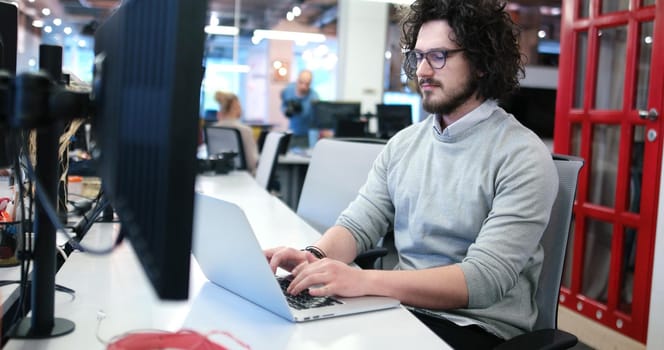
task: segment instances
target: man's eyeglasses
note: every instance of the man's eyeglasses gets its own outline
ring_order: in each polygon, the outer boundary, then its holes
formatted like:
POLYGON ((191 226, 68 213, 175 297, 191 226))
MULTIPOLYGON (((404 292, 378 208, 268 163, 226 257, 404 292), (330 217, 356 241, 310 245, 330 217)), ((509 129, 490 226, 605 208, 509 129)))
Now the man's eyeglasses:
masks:
POLYGON ((413 50, 408 51, 405 53, 404 70, 409 79, 416 79, 416 71, 423 60, 426 60, 429 65, 434 69, 442 69, 445 65, 449 55, 465 50, 462 48, 458 48, 460 49, 444 50, 437 49, 424 52, 413 50))

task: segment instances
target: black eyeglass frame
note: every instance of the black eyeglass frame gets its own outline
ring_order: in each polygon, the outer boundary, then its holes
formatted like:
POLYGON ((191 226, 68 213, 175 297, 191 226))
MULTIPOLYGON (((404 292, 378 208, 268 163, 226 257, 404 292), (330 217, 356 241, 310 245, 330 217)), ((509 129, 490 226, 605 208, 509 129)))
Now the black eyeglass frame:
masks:
POLYGON ((464 48, 460 48, 456 49, 435 49, 423 52, 415 50, 409 50, 404 53, 405 57, 403 65, 404 70, 408 78, 412 79, 416 79, 416 72, 421 63, 425 60, 432 69, 442 69, 445 65, 450 54, 454 54, 465 50, 464 48), (432 64, 431 54, 442 54, 442 62, 439 66, 432 64), (417 54, 421 55, 421 58, 418 58, 417 54))

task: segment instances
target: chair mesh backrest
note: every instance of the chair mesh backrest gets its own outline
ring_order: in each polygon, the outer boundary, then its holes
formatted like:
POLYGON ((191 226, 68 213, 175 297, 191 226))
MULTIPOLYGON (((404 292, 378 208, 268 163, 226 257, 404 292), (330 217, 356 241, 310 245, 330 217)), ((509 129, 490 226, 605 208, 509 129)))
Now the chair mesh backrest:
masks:
POLYGON ((559 181, 559 187, 557 196, 553 206, 549 222, 541 240, 544 251, 544 259, 536 297, 539 312, 534 329, 552 329, 557 328, 557 321, 558 299, 568 238, 571 227, 573 206, 577 185, 577 180, 579 171, 583 165, 583 159, 577 157, 553 154, 553 159, 558 171, 559 181))
POLYGON ((365 182, 375 159, 384 147, 384 144, 353 142, 328 139, 321 139, 316 143, 307 172, 302 189, 296 213, 321 233, 333 225, 339 215, 357 195, 359 189, 365 182))
POLYGON ((246 160, 240 132, 238 129, 230 127, 214 126, 205 127, 205 140, 208 156, 214 156, 226 152, 231 152, 238 153, 234 160, 236 169, 246 169, 246 160))
POLYGON ((286 134, 282 132, 269 132, 265 137, 264 142, 256 170, 255 178, 259 185, 267 189, 274 172, 274 170, 278 160, 279 152, 282 147, 282 143, 285 139, 286 134))

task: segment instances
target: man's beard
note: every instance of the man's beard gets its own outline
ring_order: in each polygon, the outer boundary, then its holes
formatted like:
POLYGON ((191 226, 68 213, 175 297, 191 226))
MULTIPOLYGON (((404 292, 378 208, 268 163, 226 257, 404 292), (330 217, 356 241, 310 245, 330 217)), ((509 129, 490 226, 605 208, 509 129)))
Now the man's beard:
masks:
MULTIPOLYGON (((446 100, 434 99, 431 93, 427 92, 423 92, 423 100, 422 104, 424 110, 430 113, 442 115, 447 115, 453 112, 471 98, 477 91, 478 87, 478 83, 477 79, 471 79, 464 84, 461 91, 451 96, 446 100)), ((445 89, 441 82, 434 81, 441 89, 445 89)), ((420 84, 426 80, 420 80, 420 84)))

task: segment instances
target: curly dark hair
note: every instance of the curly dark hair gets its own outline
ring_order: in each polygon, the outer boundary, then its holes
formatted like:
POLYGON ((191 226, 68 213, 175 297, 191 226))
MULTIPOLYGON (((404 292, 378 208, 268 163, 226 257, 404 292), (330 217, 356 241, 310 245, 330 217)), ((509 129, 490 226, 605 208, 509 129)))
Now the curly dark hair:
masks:
POLYGON ((520 31, 509 15, 505 10, 505 3, 494 0, 416 0, 406 11, 401 22, 402 33, 401 38, 401 46, 405 51, 414 49, 419 31, 423 23, 434 20, 446 20, 454 32, 450 39, 464 49, 463 53, 469 61, 472 68, 477 72, 483 73, 478 79, 478 92, 481 97, 498 99, 505 98, 519 87, 519 78, 525 76, 525 72, 518 42, 520 31))

